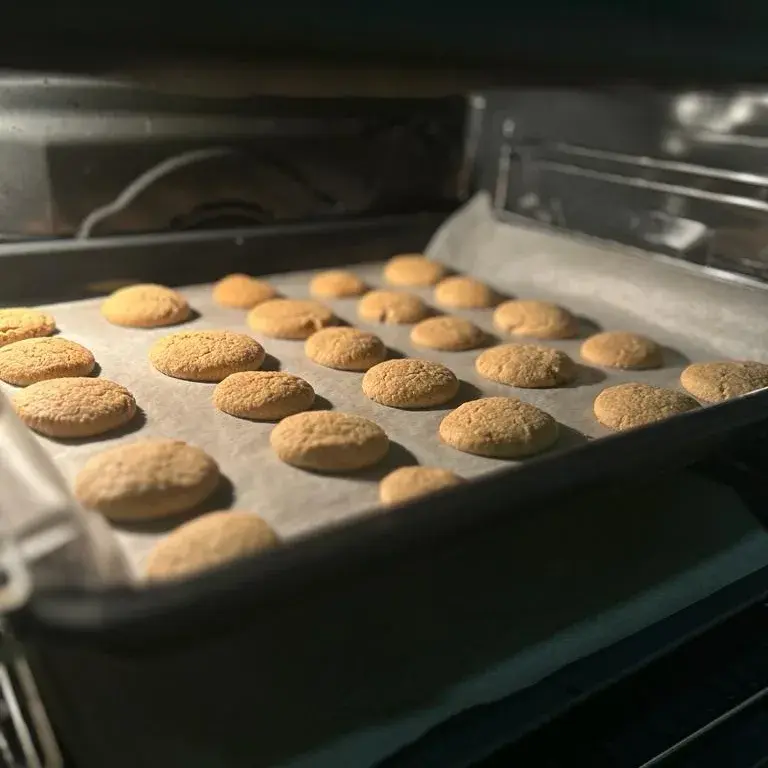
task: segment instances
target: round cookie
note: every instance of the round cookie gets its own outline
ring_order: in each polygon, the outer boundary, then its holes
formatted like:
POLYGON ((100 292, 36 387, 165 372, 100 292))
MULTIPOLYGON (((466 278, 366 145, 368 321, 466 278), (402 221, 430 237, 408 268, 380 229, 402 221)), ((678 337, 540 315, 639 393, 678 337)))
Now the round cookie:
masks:
POLYGON ((179 440, 165 439, 150 439, 116 446, 92 456, 77 475, 74 486, 75 497, 86 507, 97 510, 111 520, 120 521, 154 519, 189 510, 207 498, 218 486, 220 479, 219 468, 215 461, 201 449, 179 440))
POLYGON ((49 336, 55 331, 55 319, 49 314, 28 308, 0 308, 0 347, 29 338, 49 336))
POLYGON ((300 377, 288 373, 267 371, 248 371, 230 374, 214 388, 213 403, 216 408, 233 416, 248 419, 266 421, 275 421, 285 417, 311 408, 316 395, 310 384, 300 377))
POLYGON ((487 341, 487 336, 480 328, 470 321, 463 318, 450 316, 438 316, 423 320, 413 327, 410 334, 411 343, 419 346, 444 351, 459 351, 473 349, 483 346, 487 341))
POLYGON ((662 353, 657 343, 644 336, 633 333, 616 331, 598 333, 586 339, 580 348, 580 355, 585 361, 599 366, 623 369, 633 369, 637 370, 657 368, 662 365, 662 353))
POLYGON ((378 290, 373 290, 364 295, 359 301, 357 310, 359 317, 365 321, 390 324, 411 324, 419 321, 426 317, 429 311, 427 305, 416 295, 400 291, 378 290))
POLYGON ((184 322, 190 316, 190 308, 186 299, 179 293, 165 286, 154 284, 137 284, 115 290, 101 305, 101 313, 112 324, 128 327, 147 328, 166 326, 184 322))
POLYGON ((103 378, 84 378, 72 377, 46 380, 35 383, 16 393, 13 399, 14 408, 21 419, 28 427, 41 434, 56 438, 84 438, 99 435, 120 427, 130 421, 136 412, 136 403, 132 394, 119 384, 103 378))
POLYGON ((499 330, 516 335, 542 339, 562 339, 574 337, 578 332, 578 323, 572 314, 562 307, 548 302, 529 300, 509 300, 499 305, 496 309, 493 316, 493 322, 499 330))
POLYGON ((488 397, 464 403, 445 417, 439 425, 439 435, 445 443, 463 452, 489 457, 502 458, 521 458, 539 453, 549 448, 556 442, 559 430, 557 422, 550 415, 534 406, 514 398, 504 397, 488 397))
POLYGON ((624 383, 606 388, 596 398, 593 406, 594 414, 600 424, 611 429, 620 431, 635 428, 663 420, 677 414, 697 408, 698 404, 694 399, 684 393, 640 383, 624 383))
POLYGON ((496 305, 499 300, 498 295, 487 285, 473 278, 466 276, 451 276, 440 281, 435 288, 434 293, 435 301, 442 306, 452 308, 474 309, 489 308, 496 305))
POLYGON ((373 334, 350 327, 334 327, 321 330, 309 337, 305 344, 305 354, 314 362, 329 368, 350 371, 365 371, 386 359, 387 350, 381 339, 373 334))
POLYGON ((327 472, 344 472, 356 470, 376 464, 387 454, 389 443, 386 433, 374 422, 356 415, 332 411, 309 411, 284 418, 272 431, 270 437, 271 446, 279 458, 286 463, 305 469, 327 472))
POLYGON ((267 523, 256 514, 240 511, 214 511, 184 523, 155 545, 148 555, 145 566, 145 574, 148 580, 161 580, 178 578, 208 570, 225 563, 276 546, 279 542, 277 536, 267 523))
POLYGON ((315 275, 310 283, 310 294, 318 298, 345 298, 359 296, 366 292, 368 286, 354 273, 347 270, 330 270, 315 275))
POLYGON ((334 325, 335 319, 331 310, 321 303, 310 300, 282 299, 272 299, 257 306, 248 314, 248 323, 252 329, 271 337, 296 340, 305 339, 322 328, 334 325))
POLYGON ((526 344, 506 344, 493 347, 481 353, 476 360, 475 366, 478 373, 487 379, 504 384, 524 388, 544 388, 557 387, 571 382, 576 378, 577 370, 576 365, 567 354, 558 350, 538 345, 526 344))
POLYGON ((224 307, 244 309, 250 309, 257 305, 275 297, 278 292, 267 282, 239 272, 225 276, 214 285, 212 294, 215 302, 224 307))
POLYGON ((379 497, 381 502, 387 506, 401 503, 436 492, 444 488, 464 483, 463 479, 451 471, 441 468, 418 466, 408 466, 399 468, 390 473, 382 479, 379 485, 379 497))
POLYGON ((24 386, 48 379, 68 377, 86 377, 94 370, 95 362, 93 354, 87 349, 79 344, 60 337, 51 338, 33 338, 20 341, 0 348, 0 380, 13 385, 24 386))
POLYGON ((393 285, 407 287, 424 287, 434 285, 444 276, 446 270, 444 266, 438 262, 431 260, 420 254, 403 254, 391 258, 384 267, 384 280, 393 285))
POLYGON ((690 365, 683 370, 680 377, 680 383, 689 393, 702 402, 716 403, 740 396, 764 387, 768 387, 768 364, 751 361, 730 361, 726 362, 695 363, 690 365))
POLYGON ((362 392, 370 399, 387 406, 406 409, 431 407, 445 404, 457 394, 459 387, 458 380, 452 371, 442 364, 424 360, 407 358, 384 361, 367 371, 362 380, 362 392))
POLYGON ((246 335, 227 331, 201 331, 179 332, 158 339, 149 350, 149 360, 157 370, 170 377, 192 381, 211 382, 218 382, 233 373, 260 369, 265 357, 265 352, 262 346, 254 339, 246 335))

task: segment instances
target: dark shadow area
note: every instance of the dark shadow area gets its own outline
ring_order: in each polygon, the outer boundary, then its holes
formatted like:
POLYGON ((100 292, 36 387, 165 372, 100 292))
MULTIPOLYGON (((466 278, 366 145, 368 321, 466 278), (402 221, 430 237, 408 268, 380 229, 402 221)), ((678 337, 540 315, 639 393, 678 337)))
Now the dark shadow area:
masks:
POLYGON ((483 397, 483 393, 480 388, 473 384, 464 380, 460 380, 458 392, 450 401, 443 405, 438 407, 438 409, 451 408, 455 408, 465 402, 483 397))
POLYGON ((334 408, 333 404, 326 398, 324 396, 316 394, 311 410, 333 410, 334 408))
POLYGON ((173 327, 181 325, 195 321, 201 317, 201 313, 194 308, 190 307, 189 316, 184 320, 174 324, 170 324, 166 327, 173 327))
POLYGON ((57 438, 45 435, 48 440, 64 445, 73 446, 87 444, 97 441, 102 442, 106 442, 138 432, 147 423, 146 412, 138 405, 136 412, 132 419, 121 427, 111 431, 89 437, 77 438, 57 438))
POLYGON ((88 375, 90 377, 97 377, 101 376, 102 372, 102 368, 98 362, 95 362, 94 366, 92 370, 88 375))
POLYGON ((565 451, 582 446, 590 441, 590 438, 574 428, 558 423, 559 431, 558 441, 553 445, 553 450, 560 451, 565 451))
POLYGON ((400 467, 418 465, 418 461, 412 453, 400 443, 394 441, 390 441, 389 450, 386 456, 375 466, 354 473, 354 477, 377 482, 394 470, 400 467))
POLYGON ((578 325, 579 332, 575 338, 583 339, 603 331, 603 327, 598 323, 592 319, 581 315, 576 315, 576 318, 578 325))
POLYGON ((281 364, 279 360, 275 357, 269 353, 266 353, 264 360, 259 370, 262 371, 281 371, 281 364))
POLYGON ((672 367, 687 366, 691 362, 689 358, 677 350, 666 346, 661 346, 662 351, 663 367, 672 367))
POLYGON ((395 359, 403 359, 407 357, 404 353, 399 350, 392 347, 386 347, 387 355, 386 360, 395 359))
POLYGON ((563 386, 564 389, 575 388, 597 384, 606 380, 607 374, 603 371, 597 368, 577 363, 577 375, 574 381, 563 386))

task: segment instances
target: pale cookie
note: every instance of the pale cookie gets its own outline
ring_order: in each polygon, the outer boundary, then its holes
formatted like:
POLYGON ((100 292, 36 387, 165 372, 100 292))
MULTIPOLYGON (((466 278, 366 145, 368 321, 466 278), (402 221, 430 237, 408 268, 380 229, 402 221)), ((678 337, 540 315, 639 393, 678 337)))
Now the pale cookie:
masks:
POLYGON ((459 387, 458 380, 452 371, 442 364, 418 359, 396 359, 383 362, 368 370, 362 379, 362 390, 367 397, 383 405, 399 408, 424 408, 445 404, 457 394, 459 387))
POLYGON ((35 338, 23 340, 0 348, 0 380, 19 386, 24 386, 48 379, 68 377, 87 377, 93 370, 95 363, 93 354, 87 349, 79 344, 60 337, 52 338, 35 338))
POLYGON ((165 439, 149 439, 115 447, 92 456, 77 476, 74 487, 75 496, 85 507, 97 510, 113 521, 142 520, 158 518, 190 510, 209 496, 219 484, 220 474, 217 462, 202 450, 179 440, 165 439))
POLYGON ((662 365, 662 353, 658 344, 650 339, 641 335, 627 332, 614 331, 599 333, 585 340, 581 347, 580 354, 585 361, 599 366, 623 369, 648 369, 657 368, 662 365))
POLYGON ((384 267, 384 279, 392 285, 412 287, 424 287, 434 285, 444 276, 446 270, 444 266, 438 262, 429 259, 422 255, 416 254, 403 254, 391 258, 384 267))
POLYGON ((158 327, 177 324, 186 321, 191 313, 188 302, 180 293, 162 285, 152 284, 137 284, 118 289, 114 292, 102 303, 101 312, 110 323, 121 326, 145 328, 158 327))
POLYGON ((315 393, 311 385, 300 377, 285 372, 257 371, 250 371, 231 374, 217 385, 213 394, 213 404, 218 409, 235 417, 265 421, 276 421, 289 415, 305 411, 312 407, 315 397, 315 393))
POLYGON ((473 278, 465 276, 452 276, 444 279, 435 287, 434 294, 435 301, 442 306, 452 308, 476 309, 493 307, 499 302, 498 294, 487 285, 473 278))
POLYGON ((493 314, 493 322, 499 330, 516 335, 544 339, 561 339, 570 338, 578 334, 578 324, 576 319, 567 309, 548 302, 529 300, 509 300, 499 305, 493 314))
POLYGON ((464 480, 451 471, 439 468, 418 466, 407 466, 395 470, 382 479, 379 485, 379 497, 381 502, 386 505, 392 505, 401 503, 430 494, 445 488, 461 484, 464 480))
POLYGON ((694 399, 684 393, 640 383, 625 383, 605 388, 596 398, 593 406, 594 414, 600 424, 614 430, 626 430, 657 422, 678 414, 697 408, 698 404, 694 399))
POLYGON ((367 289, 366 284, 353 272, 345 270, 330 270, 315 275, 310 283, 310 294, 318 298, 348 298, 362 295, 367 289))
POLYGON ((270 337, 296 340, 305 339, 322 328, 336 324, 332 310, 319 302, 308 300, 284 299, 272 299, 255 307, 248 315, 248 322, 251 328, 270 337))
POLYGON ((768 364, 751 361, 740 361, 738 362, 723 362, 695 363, 684 369, 680 377, 681 384, 688 392, 699 400, 708 403, 716 403, 740 396, 761 388, 768 387, 768 364))
POLYGON ((284 462, 305 469, 328 472, 345 472, 364 468, 378 463, 388 453, 389 441, 385 432, 374 422, 357 415, 331 411, 309 411, 284 418, 271 432, 270 443, 277 456, 284 462))
POLYGON ((34 309, 26 308, 0 308, 0 347, 18 341, 35 337, 42 337, 51 335, 55 329, 55 320, 51 315, 34 309))
POLYGON ((438 316, 423 320, 413 327, 410 334, 411 343, 419 346, 444 351, 458 351, 475 349, 484 345, 487 341, 487 336, 480 328, 470 321, 463 318, 448 316, 438 316))
POLYGON ((369 322, 393 324, 413 324, 423 319, 429 312, 427 305, 416 295, 400 291, 380 290, 373 290, 364 295, 358 303, 357 311, 360 318, 369 322))
POLYGON ((40 381, 15 394, 13 401, 14 408, 21 419, 28 427, 41 434, 56 438, 84 438, 99 435, 120 427, 130 421, 136 412, 136 403, 131 393, 119 384, 103 378, 77 378, 73 377, 40 381))
POLYGON ((506 344, 490 348, 479 355, 475 364, 477 372, 485 378, 500 383, 523 388, 546 388, 562 386, 571 382, 576 378, 577 370, 576 365, 567 354, 558 350, 538 345, 526 344, 506 344))
POLYGON ((388 351, 380 338, 373 334, 350 327, 335 327, 321 330, 309 337, 305 344, 305 354, 314 362, 329 368, 350 371, 365 371, 386 359, 388 351))
POLYGON ((260 369, 265 357, 265 351, 257 341, 247 335, 228 331, 195 331, 175 333, 158 339, 149 350, 149 359, 156 369, 167 376, 191 381, 218 382, 233 373, 260 369))
POLYGON ((225 276, 214 285, 212 294, 215 302, 224 307, 244 309, 250 309, 257 305, 275 297, 278 292, 267 282, 239 272, 225 276))
POLYGON ((155 545, 148 555, 145 566, 145 574, 148 580, 158 580, 173 579, 209 570, 223 564, 276 546, 279 542, 277 536, 267 523, 256 514, 240 511, 214 511, 184 523, 155 545))
POLYGON ((508 397, 488 397, 464 403, 445 417, 439 427, 439 435, 445 443, 463 452, 495 458, 521 458, 539 453, 551 447, 557 440, 559 431, 557 422, 547 413, 530 404, 508 397))

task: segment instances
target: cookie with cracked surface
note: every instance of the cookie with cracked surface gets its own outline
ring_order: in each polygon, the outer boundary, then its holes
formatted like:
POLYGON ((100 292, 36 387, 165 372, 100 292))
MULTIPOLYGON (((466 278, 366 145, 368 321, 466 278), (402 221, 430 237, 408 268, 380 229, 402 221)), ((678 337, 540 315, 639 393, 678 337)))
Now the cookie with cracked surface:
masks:
POLYGON ((0 380, 19 386, 26 386, 43 380, 67 377, 86 377, 93 371, 95 364, 94 356, 88 349, 77 343, 60 337, 34 338, 19 341, 0 348, 0 380))
POLYGON ((429 312, 427 305, 415 294, 400 291, 382 290, 373 290, 364 295, 357 304, 358 316, 365 321, 389 324, 411 324, 416 323, 426 317, 429 312))
POLYGON ((290 416, 282 420, 271 432, 270 443, 277 456, 284 462, 300 468, 331 473, 353 471, 374 465, 384 458, 389 449, 389 441, 385 432, 374 422, 357 415, 332 411, 309 411, 290 416))
POLYGON ((16 307, 14 308, 0 308, 0 347, 16 342, 30 338, 50 336, 54 332, 56 327, 54 318, 50 315, 35 309, 16 307))
POLYGON ((595 416, 600 424, 614 430, 621 431, 647 425, 699 407, 697 402, 691 397, 683 393, 676 391, 641 383, 625 383, 605 388, 595 399, 593 407, 595 416))
POLYGON ((314 362, 329 368, 350 371, 365 371, 386 359, 387 349, 379 337, 371 333, 350 327, 335 327, 321 330, 309 337, 305 344, 305 354, 314 362))
POLYGON ((496 458, 522 458, 543 452, 552 446, 558 438, 559 428, 554 418, 539 408, 514 398, 506 397, 488 397, 464 403, 445 417, 439 425, 439 435, 444 442, 460 451, 477 455, 496 458))
POLYGON ((379 497, 381 502, 387 506, 401 503, 430 494, 445 488, 460 484, 465 481, 453 472, 442 468, 419 466, 409 466, 396 469, 381 480, 379 487, 379 497))
POLYGON ((435 288, 434 293, 435 300, 439 305, 451 308, 473 309, 490 308, 499 303, 499 295, 487 285, 473 278, 466 276, 451 276, 440 281, 435 288))
POLYGON ((577 367, 568 355, 561 351, 544 346, 529 344, 506 344, 493 347, 480 354, 476 360, 475 365, 477 372, 485 378, 500 383, 523 388, 551 388, 570 383, 577 377, 577 367))
POLYGON ((459 351, 475 349, 486 344, 488 338, 484 331, 470 321, 463 318, 450 316, 439 316, 423 320, 413 327, 410 334, 411 343, 419 346, 444 351, 459 351))
POLYGON ((217 409, 233 416, 247 419, 265 421, 276 421, 293 414, 308 410, 312 407, 315 397, 315 392, 311 385, 300 377, 284 372, 260 371, 250 371, 230 374, 214 388, 213 403, 217 409))
POLYGON ((253 308, 248 315, 248 323, 252 329, 274 338, 297 340, 305 339, 322 328, 334 325, 336 321, 332 311, 320 302, 309 300, 283 299, 272 299, 253 308))
POLYGON ((151 328, 178 324, 188 320, 190 313, 190 308, 186 299, 178 292, 165 286, 156 284, 136 284, 116 290, 101 304, 102 315, 111 323, 119 326, 141 328, 151 328))
POLYGON ((499 305, 494 312, 493 319, 494 325, 501 331, 515 335, 543 339, 562 339, 571 338, 578 334, 578 323, 576 319, 568 310, 553 303, 534 300, 509 300, 499 305))
POLYGON ((663 361, 661 349, 657 343, 642 335, 629 332, 615 331, 597 333, 585 340, 580 349, 580 355, 585 361, 604 367, 634 370, 651 369, 660 367, 663 361))
POLYGON ((454 373, 443 364, 418 359, 407 358, 386 361, 374 366, 364 376, 362 382, 363 393, 370 399, 383 405, 405 409, 427 408, 442 405, 449 401, 458 393, 459 383, 454 373))
POLYGON ((257 305, 277 296, 275 288, 266 281, 240 273, 234 273, 224 277, 214 285, 212 295, 215 302, 221 306, 242 309, 250 309, 257 305))
POLYGON ((420 254, 401 254, 391 258, 384 267, 384 278, 389 284, 406 287, 424 287, 434 285, 445 275, 445 266, 420 254))
POLYGON ((359 296, 366 292, 367 287, 364 281, 354 273, 348 270, 330 270, 316 274, 310 282, 310 293, 317 298, 329 299, 354 297, 359 296))
POLYGON ((752 361, 728 361, 724 362, 693 363, 683 370, 680 377, 680 383, 689 393, 699 400, 706 403, 716 403, 740 396, 764 387, 768 387, 768 364, 752 361))

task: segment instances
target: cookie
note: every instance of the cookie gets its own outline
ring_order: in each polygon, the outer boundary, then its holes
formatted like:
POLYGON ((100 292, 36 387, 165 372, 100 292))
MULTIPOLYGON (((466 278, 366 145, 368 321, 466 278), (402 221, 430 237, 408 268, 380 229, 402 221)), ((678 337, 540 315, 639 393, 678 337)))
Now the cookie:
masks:
POLYGON ((322 328, 336 324, 333 312, 327 307, 319 302, 308 300, 284 299, 272 299, 257 306, 248 314, 248 324, 256 331, 275 338, 299 340, 305 339, 322 328))
POLYGON ((367 289, 366 284, 353 272, 345 270, 330 270, 315 275, 310 283, 310 294, 318 298, 348 298, 362 295, 367 289))
POLYGON ((149 358, 153 366, 162 373, 170 377, 192 381, 211 382, 218 382, 233 373, 260 369, 265 357, 265 352, 262 346, 254 339, 246 335, 229 331, 201 331, 179 332, 158 339, 149 350, 149 358))
POLYGON ((329 368, 350 371, 365 371, 387 358, 387 350, 380 338, 373 334, 350 327, 336 327, 321 330, 309 337, 305 344, 305 354, 314 362, 329 368))
POLYGON ((149 439, 117 446, 99 453, 89 459, 76 477, 74 488, 75 497, 86 507, 97 510, 111 520, 122 521, 154 519, 190 510, 209 496, 219 484, 220 474, 217 463, 203 450, 179 440, 165 439, 149 439))
POLYGON ((213 288, 213 298, 216 303, 224 307, 244 309, 250 309, 257 305, 275 297, 278 293, 268 282, 240 273, 235 273, 226 276, 216 283, 213 288))
POLYGON ((275 421, 292 414, 307 410, 312 407, 315 397, 315 393, 311 385, 302 378, 288 373, 267 371, 250 371, 230 374, 214 388, 213 403, 216 408, 233 416, 248 419, 266 421, 275 421))
POLYGON ((279 543, 276 535, 269 525, 256 514, 240 511, 214 511, 184 523, 155 545, 148 555, 145 566, 145 575, 148 580, 159 580, 172 579, 198 573, 257 552, 272 548, 279 543))
POLYGON ((358 303, 357 309, 359 317, 365 321, 390 324, 413 324, 425 318, 429 311, 427 305, 416 295, 400 291, 380 290, 373 290, 364 295, 358 303))
POLYGON ((189 318, 190 310, 188 302, 180 293, 162 285, 152 284, 137 284, 115 290, 102 304, 101 313, 112 324, 128 327, 147 328, 166 326, 181 323, 189 318))
POLYGON ((477 372, 485 378, 500 383, 523 388, 544 388, 557 387, 571 382, 576 378, 577 370, 576 365, 567 354, 558 350, 538 345, 526 344, 506 344, 490 348, 479 355, 475 364, 477 372))
POLYGON ((594 414, 600 424, 611 429, 620 431, 635 428, 663 420, 677 414, 697 408, 698 404, 694 399, 684 393, 640 383, 624 383, 606 388, 596 398, 593 406, 594 414))
POLYGON ((599 366, 623 369, 648 369, 657 368, 662 365, 662 353, 658 344, 645 336, 627 332, 614 331, 598 333, 586 339, 581 347, 580 354, 585 361, 599 366))
POLYGON ((384 267, 384 280, 393 285, 407 287, 423 287, 435 285, 445 274, 445 267, 438 262, 431 260, 420 254, 403 254, 391 258, 384 267))
POLYGON ((423 320, 413 327, 410 334, 411 343, 419 346, 444 351, 458 351, 475 349, 484 345, 487 341, 487 335, 480 328, 470 321, 463 318, 448 316, 438 316, 423 320))
POLYGON ((52 338, 33 338, 20 341, 0 348, 0 380, 13 385, 24 386, 48 379, 68 377, 87 377, 93 370, 95 363, 93 354, 87 349, 79 344, 60 337, 52 338))
POLYGON ((270 441, 272 448, 281 460, 296 467, 325 472, 343 472, 361 469, 378 463, 388 453, 389 441, 385 432, 375 423, 360 416, 334 411, 309 411, 290 416, 282 420, 271 432, 270 441))
POLYGON ((136 412, 136 403, 132 394, 119 384, 103 378, 86 378, 73 377, 45 380, 33 384, 13 395, 13 405, 18 415, 25 424, 38 433, 55 438, 84 438, 99 435, 121 427, 132 419, 136 412))
POLYGON ((392 505, 401 503, 436 492, 444 488, 457 485, 465 481, 450 470, 440 468, 419 466, 407 466, 395 470, 382 479, 379 485, 379 497, 381 502, 386 505, 392 505))
POLYGON ((444 365, 424 360, 407 358, 385 361, 371 368, 364 376, 362 382, 363 393, 370 399, 387 406, 406 409, 431 407, 441 405, 452 399, 458 393, 459 383, 453 372, 444 365))
POLYGON ((498 303, 500 297, 488 286, 473 278, 465 276, 451 276, 440 281, 435 288, 434 293, 435 300, 439 305, 450 308, 460 308, 469 309, 490 308, 498 303))
POLYGON ((702 402, 711 403, 721 402, 768 386, 768 364, 751 361, 695 363, 684 369, 680 377, 681 384, 689 393, 702 402))
POLYGON ((551 447, 557 440, 559 431, 557 421, 547 413, 532 405, 511 397, 488 397, 464 403, 445 417, 439 425, 439 435, 445 443, 463 452, 494 458, 521 458, 537 454, 551 447))
POLYGON ((499 305, 496 309, 493 316, 493 322, 499 330, 516 335, 542 339, 562 339, 574 337, 578 332, 578 324, 576 318, 567 310, 557 305, 547 302, 531 300, 509 300, 499 305))
POLYGON ((0 308, 0 347, 22 340, 37 337, 43 337, 51 335, 55 329, 55 320, 51 315, 34 309, 26 308, 0 308))

